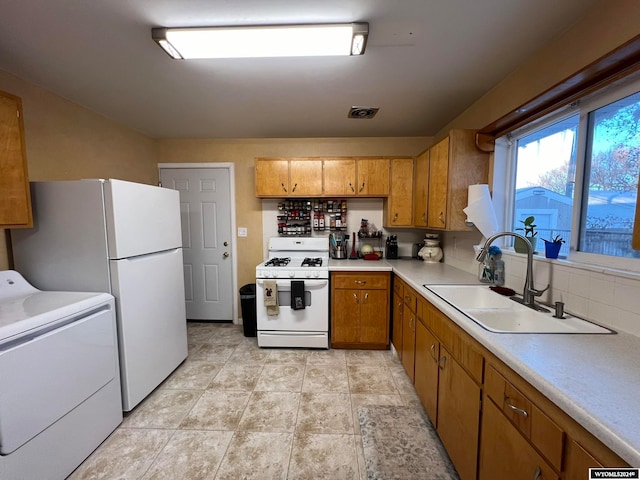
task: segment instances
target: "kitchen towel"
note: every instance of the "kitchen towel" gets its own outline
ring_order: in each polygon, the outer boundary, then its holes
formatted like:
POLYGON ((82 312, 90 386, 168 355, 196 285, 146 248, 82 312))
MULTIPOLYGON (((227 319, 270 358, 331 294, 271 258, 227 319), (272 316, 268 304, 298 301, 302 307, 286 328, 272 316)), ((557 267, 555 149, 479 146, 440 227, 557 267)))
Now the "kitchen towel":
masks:
POLYGON ((305 308, 305 286, 304 281, 298 280, 293 280, 290 287, 291 289, 291 308, 294 310, 300 310, 305 308))
POLYGON ((278 315, 279 311, 278 300, 277 284, 275 280, 263 280, 264 300, 264 304, 266 308, 268 316, 273 316, 278 315))

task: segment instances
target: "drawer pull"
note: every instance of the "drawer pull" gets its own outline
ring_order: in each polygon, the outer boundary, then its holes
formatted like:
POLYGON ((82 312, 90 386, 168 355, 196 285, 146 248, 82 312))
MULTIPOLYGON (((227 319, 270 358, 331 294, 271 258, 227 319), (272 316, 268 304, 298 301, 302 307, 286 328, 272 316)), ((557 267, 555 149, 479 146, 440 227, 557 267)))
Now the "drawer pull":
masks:
POLYGON ((440 370, 444 370, 446 363, 447 358, 446 356, 442 356, 438 361, 438 366, 440 370))
POLYGON ((365 285, 366 283, 366 281, 360 280, 355 280, 354 282, 358 285, 365 285))
POLYGON ((430 348, 430 352, 432 359, 436 362, 438 362, 438 359, 435 353, 435 349, 436 345, 434 344, 432 344, 430 348))
POLYGON ((540 467, 537 467, 534 473, 533 480, 539 480, 541 477, 542 479, 542 473, 540 467))
POLYGON ((528 416, 528 412, 524 410, 519 408, 512 404, 509 397, 505 397, 505 404, 514 412, 523 417, 527 418, 528 416))

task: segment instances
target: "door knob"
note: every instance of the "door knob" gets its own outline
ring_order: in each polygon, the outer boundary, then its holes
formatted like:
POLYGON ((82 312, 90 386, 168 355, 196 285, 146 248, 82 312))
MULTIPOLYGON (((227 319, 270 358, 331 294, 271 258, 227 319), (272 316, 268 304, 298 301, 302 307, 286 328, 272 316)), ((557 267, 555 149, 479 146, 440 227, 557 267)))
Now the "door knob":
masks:
POLYGON ((225 247, 228 246, 228 242, 226 240, 223 244, 225 247))
POLYGON ((224 259, 225 258, 229 257, 229 253, 228 252, 224 252, 223 255, 224 259))

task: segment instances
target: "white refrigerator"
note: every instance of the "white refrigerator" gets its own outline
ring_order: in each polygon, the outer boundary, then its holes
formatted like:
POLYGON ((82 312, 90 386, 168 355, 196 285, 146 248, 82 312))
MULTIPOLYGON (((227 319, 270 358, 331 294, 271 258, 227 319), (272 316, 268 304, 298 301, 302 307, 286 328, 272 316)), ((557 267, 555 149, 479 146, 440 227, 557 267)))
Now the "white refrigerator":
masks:
POLYGON ((96 180, 31 182, 34 223, 33 229, 12 230, 11 237, 15 269, 37 288, 47 290, 91 291, 111 293, 115 298, 121 375, 123 410, 130 411, 165 379, 187 357, 187 340, 179 191, 118 180, 96 180))

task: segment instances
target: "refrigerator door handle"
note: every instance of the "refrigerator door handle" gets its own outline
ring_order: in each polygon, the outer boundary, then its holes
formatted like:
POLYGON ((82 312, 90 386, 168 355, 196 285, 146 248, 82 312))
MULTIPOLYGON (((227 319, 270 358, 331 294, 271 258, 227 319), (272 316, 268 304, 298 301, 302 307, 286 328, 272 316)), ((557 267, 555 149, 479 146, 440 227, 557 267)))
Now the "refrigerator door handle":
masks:
POLYGON ((153 257, 164 256, 162 255, 173 254, 179 252, 182 248, 175 248, 141 255, 120 259, 112 259, 115 260, 125 260, 133 262, 143 261, 153 257))

